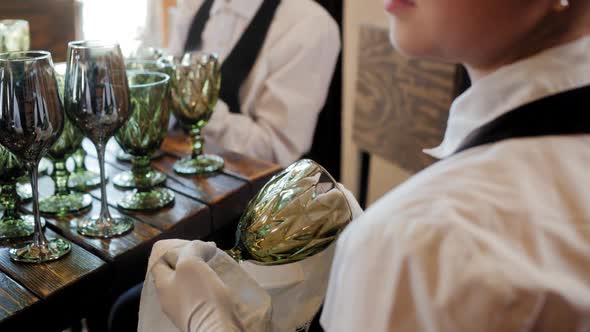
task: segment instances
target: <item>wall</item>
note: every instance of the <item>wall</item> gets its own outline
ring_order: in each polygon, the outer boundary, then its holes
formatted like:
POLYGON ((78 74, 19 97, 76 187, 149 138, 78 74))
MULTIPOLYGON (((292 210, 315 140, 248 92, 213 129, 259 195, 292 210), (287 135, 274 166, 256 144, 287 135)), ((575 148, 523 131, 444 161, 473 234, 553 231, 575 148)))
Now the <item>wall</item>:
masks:
MULTIPOLYGON (((344 0, 344 34, 343 67, 343 128, 342 161, 342 181, 345 186, 355 193, 359 192, 358 182, 360 171, 360 154, 352 139, 352 131, 356 83, 358 36, 358 28, 360 24, 372 24, 382 26, 387 26, 387 19, 383 9, 383 0, 344 0)), ((394 187, 405 180, 410 175, 403 170, 373 155, 371 162, 369 175, 368 204, 373 202, 394 187)))

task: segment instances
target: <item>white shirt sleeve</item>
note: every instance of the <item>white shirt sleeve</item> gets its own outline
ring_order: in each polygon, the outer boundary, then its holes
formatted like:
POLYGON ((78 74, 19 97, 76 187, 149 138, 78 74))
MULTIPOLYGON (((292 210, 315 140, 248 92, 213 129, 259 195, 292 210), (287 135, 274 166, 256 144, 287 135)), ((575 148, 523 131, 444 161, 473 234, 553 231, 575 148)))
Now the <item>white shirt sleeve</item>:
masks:
MULTIPOLYGON (((326 331, 491 331, 515 332, 529 330, 534 323, 543 304, 544 292, 529 278, 523 278, 522 265, 514 262, 520 259, 498 250, 503 244, 497 239, 490 240, 482 229, 470 230, 469 223, 458 211, 449 211, 437 217, 431 214, 428 208, 423 208, 410 219, 398 220, 392 216, 380 215, 376 210, 360 219, 345 231, 338 242, 321 323, 326 331), (390 218, 391 224, 377 224, 373 218, 390 218), (490 247, 487 243, 498 243, 498 248, 490 247)), ((411 214, 403 213, 405 218, 411 214)))
POLYGON ((325 101, 340 48, 340 41, 338 27, 334 21, 322 16, 318 18, 311 17, 290 28, 259 60, 257 66, 270 66, 269 75, 264 82, 264 86, 251 109, 242 110, 242 114, 231 113, 225 103, 220 102, 210 121, 204 129, 205 136, 225 148, 266 160, 273 161, 285 166, 296 160, 310 148, 318 115, 325 101))

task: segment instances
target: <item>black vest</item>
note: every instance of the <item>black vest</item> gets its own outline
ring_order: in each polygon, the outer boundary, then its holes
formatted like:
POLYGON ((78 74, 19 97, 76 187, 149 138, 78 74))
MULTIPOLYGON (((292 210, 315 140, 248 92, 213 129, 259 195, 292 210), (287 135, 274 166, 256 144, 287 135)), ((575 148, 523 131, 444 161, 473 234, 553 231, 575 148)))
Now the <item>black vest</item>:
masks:
MULTIPOLYGON (((231 52, 224 61, 222 65, 221 72, 222 82, 219 96, 228 106, 231 113, 241 113, 239 94, 240 88, 248 76, 255 64, 263 45, 277 9, 280 4, 280 0, 264 0, 257 13, 252 20, 231 52)), ((200 50, 202 42, 202 35, 212 7, 214 0, 205 0, 203 4, 195 16, 190 27, 184 50, 186 52, 200 50)), ((250 1, 248 0, 232 0, 235 1, 250 1)))
POLYGON ((514 138, 537 137, 541 136, 590 134, 590 85, 580 88, 546 97, 520 107, 497 118, 491 122, 484 125, 473 132, 462 142, 456 153, 475 147, 514 138))

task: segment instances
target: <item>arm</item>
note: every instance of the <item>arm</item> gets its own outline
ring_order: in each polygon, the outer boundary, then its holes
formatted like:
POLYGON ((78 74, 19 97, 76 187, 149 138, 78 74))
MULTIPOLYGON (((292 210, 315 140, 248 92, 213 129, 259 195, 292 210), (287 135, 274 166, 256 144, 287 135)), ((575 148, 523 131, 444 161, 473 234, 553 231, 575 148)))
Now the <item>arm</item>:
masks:
MULTIPOLYGON (((510 260, 488 243, 506 246, 501 240, 476 228, 465 227, 459 214, 426 220, 416 215, 412 220, 391 220, 390 224, 371 224, 371 220, 361 220, 348 228, 339 240, 332 269, 327 297, 321 322, 326 331, 501 331, 509 332, 526 330, 536 316, 543 301, 543 294, 532 285, 531 279, 521 277, 525 273, 511 264, 510 260)), ((383 217, 370 212, 367 219, 383 217)))
POLYGON ((310 17, 291 28, 272 45, 264 58, 260 59, 257 66, 269 66, 270 75, 265 79, 262 90, 257 96, 252 109, 242 110, 243 114, 230 113, 226 104, 220 102, 204 132, 207 137, 225 148, 257 157, 261 159, 277 162, 284 166, 288 165, 300 157, 310 148, 318 115, 325 101, 340 48, 339 32, 336 23, 326 16, 310 17))

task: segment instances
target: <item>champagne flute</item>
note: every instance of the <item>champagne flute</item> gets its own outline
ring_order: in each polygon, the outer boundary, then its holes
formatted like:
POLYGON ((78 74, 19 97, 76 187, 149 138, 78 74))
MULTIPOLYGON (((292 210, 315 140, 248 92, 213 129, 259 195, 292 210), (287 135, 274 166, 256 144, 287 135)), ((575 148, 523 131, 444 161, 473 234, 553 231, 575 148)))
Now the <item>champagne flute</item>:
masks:
MULTIPOLYGON (((64 128, 60 137, 51 147, 48 151, 48 156, 54 164, 52 175, 51 175, 55 185, 55 192, 52 196, 45 197, 40 200, 40 210, 42 213, 60 216, 64 216, 91 208, 92 200, 89 194, 69 190, 68 186, 69 172, 66 167, 66 160, 76 149, 81 143, 84 137, 78 128, 74 126, 66 115, 64 118, 64 128)), ((63 101, 63 94, 65 81, 66 63, 59 63, 55 65, 55 70, 60 96, 63 101)))
POLYGON ((43 51, 18 51, 0 54, 0 143, 17 156, 30 174, 33 191, 33 212, 35 223, 34 240, 21 247, 10 249, 10 258, 16 261, 39 263, 58 259, 71 251, 71 243, 61 238, 48 240, 43 233, 39 212, 38 185, 38 166, 41 159, 48 149, 58 138, 63 128, 63 110, 59 95, 50 53, 43 51))
POLYGON ((150 158, 156 150, 158 150, 166 135, 170 116, 170 112, 167 103, 169 76, 163 73, 146 71, 129 71, 128 74, 133 113, 129 121, 115 133, 116 140, 123 149, 132 156, 132 170, 120 173, 113 178, 113 184, 123 188, 131 188, 136 189, 117 203, 119 207, 129 210, 153 210, 165 207, 174 201, 174 195, 168 188, 156 187, 166 181, 166 175, 152 168, 150 164, 150 158))
POLYGON ((215 54, 200 52, 185 54, 182 59, 168 57, 164 60, 172 63, 174 67, 171 79, 171 100, 172 110, 176 118, 189 133, 192 140, 193 150, 192 155, 175 163, 173 167, 177 173, 188 175, 212 173, 218 171, 224 167, 224 161, 220 156, 209 154, 203 154, 204 138, 201 133, 202 129, 208 122, 213 112, 218 99, 221 80, 221 73, 218 59, 215 54))
POLYGON ((96 149, 99 163, 101 179, 101 210, 99 215, 78 220, 78 232, 83 235, 92 237, 107 238, 121 235, 133 229, 133 220, 123 216, 112 217, 109 212, 105 176, 105 151, 107 142, 115 133, 131 116, 128 85, 125 66, 119 45, 95 41, 75 41, 68 44, 65 90, 65 109, 67 114, 72 121, 92 142, 96 149))

